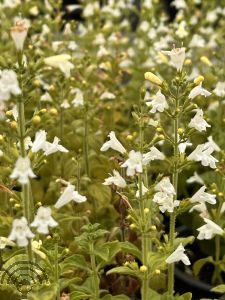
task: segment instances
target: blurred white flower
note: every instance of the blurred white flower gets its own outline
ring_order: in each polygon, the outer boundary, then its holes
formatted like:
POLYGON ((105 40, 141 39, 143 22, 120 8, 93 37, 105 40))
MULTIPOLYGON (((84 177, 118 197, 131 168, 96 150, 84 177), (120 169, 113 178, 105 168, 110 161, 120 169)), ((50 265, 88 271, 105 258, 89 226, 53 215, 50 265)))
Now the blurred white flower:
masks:
POLYGON ((216 204, 216 195, 207 193, 205 192, 206 188, 206 186, 202 186, 190 199, 191 204, 192 203, 198 202, 202 203, 200 202, 206 202, 210 204, 216 204))
POLYGON ((65 109, 67 109, 71 106, 70 105, 67 99, 65 99, 60 106, 61 107, 65 109))
POLYGON ((166 259, 166 263, 170 264, 173 263, 180 261, 182 261, 185 265, 189 265, 191 264, 189 259, 187 255, 183 252, 185 252, 185 248, 183 247, 182 242, 173 253, 166 259))
POLYGON ((119 152, 122 154, 126 153, 126 150, 116 137, 114 131, 111 131, 108 136, 110 139, 110 140, 104 143, 101 148, 100 151, 106 151, 110 148, 119 152))
POLYGON ((191 143, 187 141, 186 142, 180 143, 179 142, 178 149, 180 154, 181 154, 185 153, 186 147, 192 146, 192 143, 191 143))
POLYGON ((170 51, 161 51, 162 53, 170 56, 171 60, 171 61, 173 65, 177 70, 179 73, 182 69, 185 58, 185 49, 184 47, 180 48, 175 48, 175 47, 170 51))
POLYGON ((43 259, 46 259, 46 254, 44 252, 40 251, 41 245, 42 245, 42 241, 40 240, 38 241, 32 241, 32 250, 43 259))
POLYGON ((129 158, 120 166, 123 167, 127 167, 127 176, 134 176, 135 174, 135 172, 140 173, 142 173, 143 170, 142 165, 142 156, 140 152, 136 152, 133 150, 132 149, 129 153, 129 158))
POLYGON ((174 6, 177 10, 181 9, 185 9, 187 6, 185 0, 174 0, 173 2, 172 0, 171 6, 174 6))
POLYGON ((29 178, 35 178, 36 176, 33 172, 31 168, 31 163, 29 158, 27 157, 23 157, 19 156, 17 160, 14 168, 11 175, 10 176, 11 179, 18 179, 19 183, 24 184, 28 184, 29 182, 29 178))
POLYGON ((222 228, 218 225, 212 221, 206 218, 204 218, 204 221, 206 224, 197 229, 199 232, 199 233, 197 237, 200 240, 207 239, 207 240, 211 239, 216 235, 223 235, 224 232, 222 228))
POLYGON ((179 206, 180 201, 176 200, 173 199, 173 194, 169 194, 165 192, 162 191, 154 193, 153 202, 157 203, 159 206, 160 211, 163 213, 166 211, 172 213, 174 210, 174 208, 179 206))
POLYGON ((15 246, 15 243, 13 242, 9 239, 5 237, 0 237, 0 250, 4 249, 6 246, 11 246, 11 247, 15 246))
POLYGON ((161 92, 161 90, 159 90, 156 94, 155 98, 150 101, 151 102, 146 102, 146 105, 151 107, 153 108, 149 111, 152 113, 156 113, 156 111, 162 112, 166 109, 168 108, 168 104, 165 97, 161 92))
POLYGON ((225 211, 225 201, 222 205, 221 209, 221 213, 222 215, 225 211))
POLYGON ((204 186, 204 181, 202 179, 197 173, 195 170, 194 175, 187 179, 187 181, 186 181, 188 184, 195 183, 195 182, 201 184, 201 185, 203 184, 204 186))
POLYGON ((212 168, 216 168, 216 164, 215 163, 219 161, 211 155, 214 151, 214 148, 210 146, 209 147, 207 142, 206 144, 202 144, 198 145, 194 151, 187 157, 187 160, 200 161, 203 166, 209 166, 212 168))
POLYGON ((54 207, 58 209, 67 204, 72 200, 78 203, 81 203, 86 201, 87 199, 86 197, 81 195, 76 191, 75 190, 75 186, 69 184, 65 189, 57 201, 54 207))
POLYGON ((184 37, 188 36, 188 32, 185 28, 187 24, 186 23, 184 20, 181 22, 180 23, 177 30, 176 30, 175 34, 181 39, 186 38, 184 37))
POLYGON ((117 97, 113 94, 114 93, 108 92, 107 91, 103 93, 100 97, 101 100, 113 100, 117 97))
POLYGON ((72 90, 71 93, 75 93, 75 97, 72 102, 73 106, 76 107, 82 106, 84 105, 84 101, 83 92, 78 88, 76 88, 72 90))
POLYGON ((15 219, 13 222, 13 227, 9 236, 8 237, 9 241, 10 240, 16 241, 18 246, 21 247, 26 247, 28 244, 28 239, 30 239, 34 237, 34 235, 31 231, 28 225, 27 219, 24 217, 23 217, 19 219, 15 219))
POLYGON ((19 120, 18 119, 18 112, 17 107, 18 106, 14 105, 11 111, 12 111, 12 115, 13 115, 15 121, 19 120))
POLYGON ((18 82, 16 73, 12 70, 9 70, 5 69, 6 70, 0 70, 0 101, 6 101, 10 99, 11 95, 11 94, 16 95, 17 95, 21 94, 21 90, 18 82))
POLYGON ((18 20, 15 25, 16 26, 11 27, 10 32, 11 32, 11 36, 15 44, 16 48, 16 49, 21 51, 23 49, 24 43, 25 40, 27 35, 28 29, 26 22, 23 20, 18 20))
POLYGON ((13 8, 21 4, 21 0, 3 0, 2 6, 5 7, 13 8))
POLYGON ((47 92, 46 92, 40 97, 40 101, 47 101, 52 102, 53 101, 51 95, 47 92))
POLYGON ((208 142, 206 143, 205 144, 205 148, 209 148, 209 147, 215 151, 217 152, 221 151, 220 147, 216 144, 212 137, 213 136, 208 136, 210 137, 207 137, 208 142))
POLYGON ((71 69, 75 68, 74 67, 74 65, 70 62, 71 58, 71 56, 67 54, 61 54, 59 55, 51 56, 44 59, 45 64, 49 66, 59 68, 64 74, 67 79, 70 75, 71 69))
POLYGON ((198 131, 200 132, 205 131, 207 127, 211 127, 211 125, 210 125, 204 120, 203 115, 203 110, 201 109, 197 109, 196 115, 192 118, 188 125, 188 127, 193 128, 194 128, 198 131))
POLYGON ((204 47, 206 43, 203 37, 197 34, 194 34, 192 37, 191 41, 190 41, 189 45, 191 48, 194 47, 199 48, 204 47))
POLYGON ((37 213, 34 220, 30 225, 31 227, 35 227, 37 228, 37 232, 43 234, 48 234, 49 232, 49 227, 55 227, 59 224, 52 218, 51 213, 51 208, 49 207, 44 207, 42 206, 38 208, 37 213))
POLYGON ((47 156, 54 153, 60 151, 58 152, 63 152, 65 153, 69 152, 66 148, 59 144, 60 140, 58 137, 54 137, 53 143, 47 142, 47 141, 45 142, 43 150, 45 151, 44 154, 45 155, 47 156))
POLYGON ((163 160, 165 159, 165 155, 156 148, 157 147, 152 146, 150 149, 150 151, 144 154, 143 155, 143 165, 147 165, 150 161, 157 160, 163 160))
MULTIPOLYGON (((148 187, 147 189, 142 181, 142 196, 144 196, 148 191, 148 187)), ((136 193, 136 197, 139 198, 140 196, 139 188, 136 193)))
POLYGON ((84 7, 83 12, 83 16, 86 18, 93 16, 98 10, 99 12, 100 6, 99 8, 99 3, 96 1, 92 3, 86 3, 88 4, 84 7))
POLYGON ((158 191, 173 195, 177 194, 175 192, 174 186, 171 184, 170 179, 169 177, 163 177, 161 181, 156 184, 154 188, 156 192, 157 191, 158 191))
POLYGON ((39 130, 35 135, 35 139, 32 146, 31 151, 34 153, 38 152, 39 150, 43 150, 45 147, 47 132, 44 130, 39 130))
POLYGON ((224 97, 225 95, 225 82, 218 82, 216 85, 215 89, 212 91, 219 97, 224 97))
POLYGON ((123 177, 122 177, 118 171, 114 170, 113 171, 113 176, 111 176, 105 179, 104 185, 111 185, 113 184, 121 188, 125 188, 126 186, 126 182, 123 177))
POLYGON ((201 95, 207 97, 211 95, 211 93, 202 87, 202 81, 198 86, 194 87, 189 94, 189 99, 193 99, 197 96, 201 95))

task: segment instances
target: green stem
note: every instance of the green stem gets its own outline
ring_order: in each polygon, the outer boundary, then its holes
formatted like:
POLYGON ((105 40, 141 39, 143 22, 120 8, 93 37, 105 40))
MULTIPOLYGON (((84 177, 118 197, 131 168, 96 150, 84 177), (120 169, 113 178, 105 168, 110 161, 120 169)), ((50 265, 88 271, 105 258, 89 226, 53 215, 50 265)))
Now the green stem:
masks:
POLYGON ((84 116, 84 150, 85 166, 85 172, 88 177, 90 177, 89 164, 89 159, 88 154, 89 156, 88 141, 88 109, 87 105, 85 105, 84 116))
POLYGON ((94 292, 94 296, 93 300, 98 300, 99 298, 99 281, 97 269, 96 264, 94 252, 94 245, 92 242, 89 247, 90 253, 91 265, 92 271, 93 277, 92 275, 93 282, 94 292))
POLYGON ((58 237, 56 238, 55 249, 55 278, 57 285, 57 292, 56 299, 59 300, 60 300, 60 295, 59 280, 59 271, 58 256, 58 237))
MULTIPOLYGON (((173 180, 173 184, 175 191, 174 200, 178 199, 177 198, 178 177, 178 133, 179 121, 178 114, 175 115, 174 124, 174 165, 173 180)), ((173 212, 170 215, 170 230, 169 234, 170 246, 172 250, 174 248, 175 232, 176 214, 177 213, 173 212)), ((172 263, 173 264, 169 264, 168 271, 168 291, 170 296, 173 296, 174 290, 174 264, 172 263)), ((175 110, 175 114, 179 105, 178 96, 176 101, 175 110)))

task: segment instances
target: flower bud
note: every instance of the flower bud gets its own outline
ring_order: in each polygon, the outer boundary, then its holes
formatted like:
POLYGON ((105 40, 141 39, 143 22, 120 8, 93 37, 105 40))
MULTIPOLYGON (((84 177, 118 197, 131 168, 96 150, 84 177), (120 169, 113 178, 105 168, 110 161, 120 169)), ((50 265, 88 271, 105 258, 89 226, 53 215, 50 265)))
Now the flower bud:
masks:
POLYGON ((11 123, 10 121, 10 127, 13 129, 17 129, 18 126, 16 121, 12 121, 11 123))
POLYGON ((56 108, 52 108, 48 111, 53 115, 57 115, 58 113, 57 109, 56 108))
POLYGON ((162 85, 162 81, 163 82, 161 79, 151 72, 146 72, 144 75, 145 79, 157 85, 162 85))
POLYGON ((155 225, 151 225, 153 226, 150 226, 150 230, 152 231, 156 231, 156 229, 157 229, 155 225))
POLYGON ((225 195, 221 192, 219 192, 218 195, 219 197, 223 197, 225 195))
POLYGON ((179 135, 182 135, 184 133, 184 129, 182 128, 178 128, 177 132, 178 132, 179 135))
POLYGON ((0 134, 0 142, 4 140, 4 136, 0 134))
POLYGON ((207 65, 210 66, 212 66, 212 62, 205 56, 203 56, 200 58, 201 62, 202 62, 207 65))
POLYGON ((149 213, 149 208, 144 208, 144 213, 147 214, 149 213))
POLYGON ((149 270, 148 269, 147 266, 143 265, 140 267, 140 272, 145 273, 149 270))
POLYGON ((155 274, 159 275, 161 272, 159 269, 156 269, 155 272, 155 274))
POLYGON ((5 113, 7 117, 12 117, 12 111, 6 111, 6 113, 5 113))
POLYGON ((41 85, 41 84, 40 80, 36 79, 35 80, 34 79, 32 83, 34 87, 40 87, 41 85))
POLYGON ((15 44, 17 50, 22 51, 23 49, 24 42, 26 38, 28 30, 28 27, 26 25, 24 20, 20 20, 16 22, 15 26, 11 27, 10 32, 11 30, 11 36, 15 44))
POLYGON ((190 65, 192 63, 191 59, 187 59, 184 61, 184 65, 190 65))
POLYGON ((126 139, 130 141, 134 140, 133 139, 133 135, 127 135, 126 139))
POLYGON ((41 121, 41 120, 40 116, 37 115, 32 118, 32 122, 34 125, 38 125, 41 121))
POLYGON ((131 230, 133 230, 137 228, 137 226, 133 223, 131 224, 129 225, 131 226, 129 226, 131 230))
POLYGON ((198 77, 194 79, 194 81, 195 85, 199 85, 200 83, 204 81, 204 77, 201 75, 198 76, 198 77))

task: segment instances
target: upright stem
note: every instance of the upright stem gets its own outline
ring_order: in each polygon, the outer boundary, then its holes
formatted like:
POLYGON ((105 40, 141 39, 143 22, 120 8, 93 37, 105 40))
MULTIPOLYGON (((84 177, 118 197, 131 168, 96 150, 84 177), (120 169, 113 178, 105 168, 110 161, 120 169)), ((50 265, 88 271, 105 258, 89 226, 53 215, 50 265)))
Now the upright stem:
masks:
POLYGON ((89 164, 89 159, 88 154, 89 156, 88 141, 88 108, 87 104, 85 104, 84 115, 84 150, 85 166, 85 172, 88 177, 90 177, 89 164))
POLYGON ((56 299, 59 300, 60 300, 60 295, 59 280, 59 269, 58 265, 59 267, 58 262, 58 237, 56 238, 55 249, 55 278, 57 286, 57 292, 56 299))
MULTIPOLYGON (((173 180, 173 184, 175 191, 174 200, 178 199, 177 198, 178 175, 178 135, 179 119, 179 115, 177 114, 177 110, 179 106, 179 102, 178 97, 176 97, 175 108, 174 130, 174 163, 173 180)), ((171 249, 174 249, 175 231, 176 215, 174 211, 170 215, 170 228, 169 237, 171 249)), ((168 273, 168 289, 169 295, 173 296, 174 288, 174 264, 172 263, 173 264, 169 264, 168 273)))
POLYGON ((92 300, 98 300, 99 298, 99 281, 97 269, 96 264, 94 252, 94 246, 92 242, 89 247, 90 251, 91 266, 93 274, 92 278, 93 278, 94 295, 94 299, 92 300))

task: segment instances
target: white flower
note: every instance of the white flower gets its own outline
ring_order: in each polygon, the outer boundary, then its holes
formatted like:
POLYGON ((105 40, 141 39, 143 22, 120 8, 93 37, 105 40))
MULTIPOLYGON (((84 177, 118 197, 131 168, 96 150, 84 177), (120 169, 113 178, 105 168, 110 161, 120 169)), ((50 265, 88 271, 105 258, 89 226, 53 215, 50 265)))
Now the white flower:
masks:
POLYGON ((161 92, 161 90, 160 90, 156 93, 156 97, 149 102, 146 102, 147 107, 148 106, 150 106, 153 108, 149 111, 152 113, 156 113, 156 111, 162 112, 166 109, 168 108, 168 104, 165 97, 161 92))
MULTIPOLYGON (((144 196, 148 191, 148 187, 147 189, 142 181, 142 196, 144 196)), ((136 193, 136 197, 139 198, 140 196, 139 188, 136 193)))
POLYGON ((209 216, 209 215, 206 204, 204 203, 206 202, 203 202, 199 203, 192 207, 189 211, 189 212, 193 212, 194 210, 200 213, 199 215, 203 218, 208 218, 209 216))
POLYGON ((88 4, 84 7, 83 14, 83 15, 85 18, 93 16, 95 13, 96 12, 99 10, 99 4, 98 2, 94 2, 92 3, 86 3, 88 4))
POLYGON ((76 107, 82 106, 84 105, 84 101, 83 92, 78 88, 76 88, 74 89, 70 92, 75 93, 75 97, 72 102, 73 106, 76 107))
POLYGON ((189 265, 191 264, 189 259, 187 255, 185 254, 184 253, 185 250, 182 244, 182 242, 173 253, 166 259, 166 263, 170 264, 173 263, 180 261, 182 261, 185 265, 189 265))
POLYGON ((203 186, 191 197, 190 201, 191 203, 200 202, 200 203, 203 202, 208 202, 210 204, 216 204, 216 195, 207 193, 205 192, 206 188, 206 186, 203 186))
POLYGON ((104 185, 111 185, 113 184, 121 188, 125 188, 126 186, 126 182, 123 177, 122 177, 118 171, 114 170, 113 171, 113 176, 111 176, 105 179, 104 185))
POLYGON ((67 109, 71 106, 70 105, 67 99, 65 99, 60 106, 65 109, 67 109))
POLYGON ((47 141, 45 142, 43 150, 45 151, 44 154, 45 155, 47 156, 54 153, 58 151, 66 153, 69 151, 66 148, 59 144, 60 140, 58 137, 54 137, 53 143, 47 142, 47 141))
POLYGON ((113 100, 117 97, 112 93, 108 92, 104 92, 100 97, 101 100, 113 100))
POLYGON ((110 148, 119 152, 122 154, 126 153, 126 150, 116 137, 114 131, 111 131, 108 136, 110 139, 109 141, 105 142, 102 146, 100 150, 104 152, 105 151, 106 151, 110 148))
POLYGON ((211 127, 211 125, 210 125, 205 121, 203 117, 203 113, 202 109, 197 109, 196 115, 193 117, 188 125, 190 128, 194 128, 200 132, 205 131, 207 127, 211 127))
POLYGON ((209 136, 207 139, 208 141, 209 142, 205 143, 205 148, 211 147, 210 148, 217 152, 221 151, 220 147, 215 143, 212 137, 213 136, 209 136))
POLYGON ((171 214, 174 210, 174 208, 179 206, 180 201, 176 200, 173 200, 173 195, 171 194, 165 193, 167 192, 160 192, 162 191, 155 193, 154 197, 153 198, 153 202, 157 203, 159 206, 160 211, 163 213, 166 211, 170 212, 171 214))
POLYGON ((40 240, 38 241, 32 241, 32 250, 43 259, 46 259, 46 254, 44 252, 40 251, 41 245, 42 245, 42 241, 40 240))
POLYGON ((188 178, 186 182, 189 184, 194 183, 195 182, 200 184, 204 184, 204 182, 200 176, 198 175, 196 171, 195 171, 193 176, 192 176, 189 178, 188 178))
POLYGON ((39 151, 39 150, 43 150, 45 147, 47 132, 44 130, 38 130, 40 131, 36 132, 35 137, 35 141, 34 139, 33 145, 31 149, 32 152, 35 153, 39 151))
POLYGON ((154 189, 157 191, 163 192, 168 194, 175 195, 176 193, 174 188, 170 181, 169 177, 163 177, 162 180, 155 185, 154 189))
POLYGON ((206 224, 197 229, 199 232, 198 236, 197 237, 199 240, 208 239, 208 240, 213 238, 216 235, 223 235, 224 232, 222 228, 218 225, 212 221, 206 218, 204 218, 204 221, 206 224))
POLYGON ((172 0, 171 6, 174 6, 177 10, 181 9, 185 9, 187 6, 185 0, 174 0, 173 2, 172 0))
POLYGON ((75 186, 69 184, 65 189, 62 194, 57 201, 54 207, 58 209, 67 204, 72 200, 78 203, 81 203, 86 201, 87 199, 86 197, 81 195, 76 191, 75 190, 75 186))
POLYGON ((202 87, 202 81, 198 86, 194 87, 189 94, 189 99, 193 99, 197 96, 201 95, 207 97, 211 95, 211 93, 205 89, 203 88, 202 87))
POLYGON ((24 42, 26 38, 28 30, 28 28, 26 22, 23 20, 18 20, 15 25, 15 26, 12 27, 10 31, 11 31, 11 36, 15 44, 16 48, 16 49, 21 51, 23 48, 24 42))
POLYGON ((15 167, 13 170, 12 174, 10 176, 11 179, 18 179, 19 183, 24 184, 30 183, 29 182, 29 177, 31 178, 35 178, 36 176, 33 172, 31 168, 31 163, 29 158, 27 157, 23 157, 19 156, 16 162, 15 167))
POLYGON ((131 176, 135 175, 135 172, 142 173, 143 170, 142 165, 142 156, 140 152, 136 152, 133 150, 132 149, 129 153, 129 158, 120 166, 123 167, 127 167, 127 176, 131 176))
POLYGON ((185 24, 187 23, 183 20, 179 25, 177 30, 176 30, 175 34, 181 39, 186 38, 184 37, 188 36, 188 32, 185 28, 187 24, 185 24))
POLYGON ((163 160, 165 159, 165 155, 156 148, 157 147, 152 146, 150 149, 150 151, 144 154, 143 155, 143 165, 147 165, 150 161, 157 160, 163 160))
POLYGON ((0 237, 0 250, 4 249, 6 246, 15 246, 15 243, 8 239, 9 238, 4 237, 0 237))
POLYGON ((206 43, 204 39, 201 35, 197 34, 194 34, 189 44, 190 47, 194 47, 199 48, 204 47, 206 43))
POLYGON ((9 70, 5 69, 6 70, 0 70, 0 101, 6 101, 10 99, 11 95, 11 94, 16 95, 17 95, 21 94, 21 90, 18 82, 16 73, 12 70, 9 70))
POLYGON ((40 97, 40 101, 45 101, 52 102, 53 101, 51 95, 47 92, 46 92, 40 97))
POLYGON ((45 58, 44 61, 46 65, 53 67, 59 68, 64 74, 67 79, 70 75, 70 71, 74 68, 74 65, 69 61, 71 58, 71 56, 67 54, 59 54, 61 55, 57 55, 45 58))
POLYGON ((200 161, 203 166, 209 166, 212 168, 216 168, 216 164, 215 163, 219 161, 211 155, 213 153, 214 149, 213 147, 209 146, 208 147, 208 143, 205 144, 202 144, 198 145, 196 149, 187 157, 187 160, 200 161))
POLYGON ((37 227, 38 234, 39 233, 44 234, 48 234, 49 232, 49 228, 47 227, 55 227, 59 224, 52 218, 51 213, 51 208, 49 207, 42 207, 42 206, 38 208, 37 213, 34 220, 30 225, 32 227, 37 227))
POLYGON ((8 238, 10 240, 16 241, 19 247, 26 247, 28 244, 28 239, 30 239, 34 237, 34 235, 31 231, 28 225, 27 219, 24 217, 20 218, 22 219, 15 219, 13 222, 13 227, 10 234, 8 238))
POLYGON ((18 106, 14 105, 11 111, 15 121, 19 120, 18 119, 18 112, 17 107, 18 106))
POLYGON ((185 58, 185 49, 184 47, 180 48, 175 48, 175 47, 170 51, 162 51, 163 54, 166 54, 170 56, 171 57, 171 61, 174 67, 180 72, 182 69, 185 58))
POLYGON ((181 154, 185 153, 186 147, 192 146, 192 143, 191 143, 187 141, 186 142, 180 143, 179 142, 178 149, 180 154, 181 154))
POLYGON ((225 95, 225 82, 218 82, 214 90, 212 91, 219 97, 224 97, 225 95))

